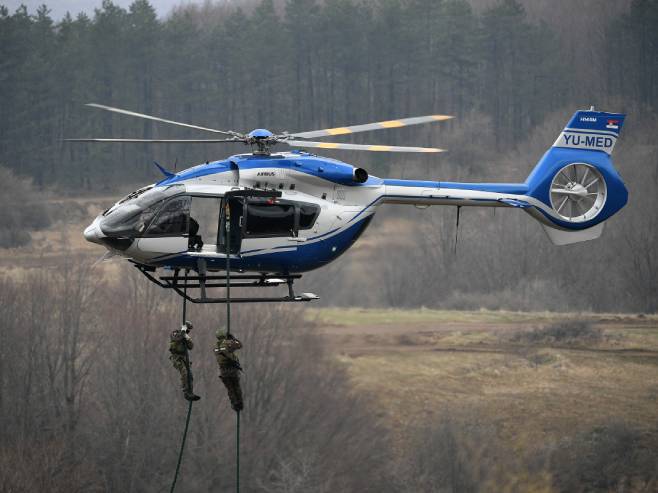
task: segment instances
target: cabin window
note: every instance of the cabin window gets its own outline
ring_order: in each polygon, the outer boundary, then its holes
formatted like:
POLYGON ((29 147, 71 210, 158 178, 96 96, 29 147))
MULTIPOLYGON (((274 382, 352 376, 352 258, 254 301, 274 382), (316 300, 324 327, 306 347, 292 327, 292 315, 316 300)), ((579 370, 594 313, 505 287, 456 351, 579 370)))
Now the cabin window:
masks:
POLYGON ((181 236, 187 234, 190 208, 190 197, 178 197, 167 202, 160 211, 147 230, 147 236, 181 236))
POLYGON ((294 236, 295 232, 295 207, 293 204, 267 203, 251 203, 247 205, 246 223, 245 232, 246 236, 294 236))
POLYGON ((246 237, 293 236, 297 236, 298 230, 304 230, 312 228, 320 212, 320 207, 315 204, 297 204, 278 201, 274 202, 254 200, 247 203, 245 223, 243 230, 246 237))
POLYGON ((309 229, 312 227, 320 211, 320 207, 316 205, 312 204, 304 204, 299 207, 299 230, 309 229))

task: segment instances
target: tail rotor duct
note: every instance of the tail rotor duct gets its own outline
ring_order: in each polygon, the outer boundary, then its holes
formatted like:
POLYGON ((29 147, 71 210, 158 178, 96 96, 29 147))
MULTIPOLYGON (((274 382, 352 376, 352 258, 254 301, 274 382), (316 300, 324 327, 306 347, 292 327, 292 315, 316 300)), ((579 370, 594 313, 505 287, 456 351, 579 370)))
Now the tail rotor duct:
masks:
POLYGON ((607 195, 607 189, 604 177, 594 166, 583 163, 572 163, 563 167, 553 178, 550 189, 551 206, 563 220, 573 223, 579 223, 589 221, 595 218, 604 207, 607 195))

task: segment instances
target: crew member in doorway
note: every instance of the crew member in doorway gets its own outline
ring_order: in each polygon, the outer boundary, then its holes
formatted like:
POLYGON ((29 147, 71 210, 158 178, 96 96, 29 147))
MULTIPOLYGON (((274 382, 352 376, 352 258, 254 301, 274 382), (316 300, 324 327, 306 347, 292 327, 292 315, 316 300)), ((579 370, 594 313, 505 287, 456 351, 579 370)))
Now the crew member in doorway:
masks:
POLYGON ((189 223, 189 249, 195 251, 200 252, 203 246, 203 242, 201 237, 198 233, 199 229, 199 224, 194 218, 190 216, 189 223))
POLYGON ((193 327, 192 322, 186 321, 181 329, 175 330, 171 333, 169 350, 170 352, 170 359, 174 367, 179 371, 181 378, 181 384, 184 396, 189 401, 196 401, 201 398, 193 393, 193 375, 191 369, 191 362, 189 356, 189 352, 193 347, 193 342, 189 334, 193 327))
POLYGON ((232 409, 239 413, 243 408, 243 399, 242 390, 240 384, 240 371, 242 371, 236 351, 242 348, 242 343, 231 334, 227 334, 219 329, 216 334, 217 339, 217 343, 214 350, 219 368, 220 375, 219 376, 227 390, 232 409))

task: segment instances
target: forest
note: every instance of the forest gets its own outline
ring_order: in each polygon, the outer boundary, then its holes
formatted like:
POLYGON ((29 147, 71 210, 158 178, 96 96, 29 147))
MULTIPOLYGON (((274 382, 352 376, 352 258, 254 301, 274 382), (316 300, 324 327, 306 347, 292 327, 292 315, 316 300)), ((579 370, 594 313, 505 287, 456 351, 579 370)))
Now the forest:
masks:
MULTIPOLYGON (((480 172, 502 153, 514 150, 555 111, 589 107, 629 112, 636 125, 654 112, 658 90, 658 69, 656 59, 658 6, 655 0, 618 1, 601 10, 593 8, 596 2, 578 0, 555 10, 550 1, 520 1, 448 0, 301 0, 245 2, 243 9, 227 3, 182 6, 160 20, 147 0, 136 0, 127 11, 105 0, 92 16, 71 14, 56 22, 49 17, 47 5, 32 13, 23 8, 11 13, 0 6, 0 163, 22 175, 32 177, 37 187, 54 186, 76 192, 108 190, 117 183, 151 179, 154 155, 168 165, 186 166, 242 149, 205 146, 148 147, 67 144, 64 137, 165 137, 184 133, 148 122, 138 122, 84 108, 83 103, 96 102, 224 129, 247 131, 255 127, 295 131, 405 116, 443 113, 457 116, 446 128, 389 131, 366 138, 423 145, 433 142, 449 147, 451 154, 418 162, 444 171, 456 166, 480 172), (461 140, 444 136, 462 130, 461 140)), ((386 174, 399 158, 342 154, 342 158, 366 160, 375 173, 386 174)))

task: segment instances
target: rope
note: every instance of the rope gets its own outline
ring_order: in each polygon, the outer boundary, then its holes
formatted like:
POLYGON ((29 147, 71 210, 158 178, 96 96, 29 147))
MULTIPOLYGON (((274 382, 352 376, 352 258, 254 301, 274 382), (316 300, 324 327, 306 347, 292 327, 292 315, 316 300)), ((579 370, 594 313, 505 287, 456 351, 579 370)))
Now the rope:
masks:
POLYGON ((240 489, 240 413, 238 410, 236 413, 236 492, 239 493, 240 489))
MULTIPOLYGON (((226 297, 227 319, 227 336, 230 335, 231 308, 230 299, 230 231, 231 227, 230 222, 230 208, 229 201, 227 198, 225 207, 226 251, 226 297)), ((240 412, 236 410, 236 493, 239 493, 240 489, 240 412)))
POLYGON ((184 293, 185 295, 183 299, 182 321, 182 324, 184 324, 186 320, 187 316, 186 315, 186 309, 187 299, 186 295, 187 291, 187 280, 189 272, 189 269, 185 269, 185 278, 184 293))
POLYGON ((231 308, 230 301, 230 232, 231 228, 230 221, 230 208, 229 201, 227 198, 225 208, 225 224, 226 246, 226 298, 227 320, 227 336, 230 335, 231 308))
POLYGON ((170 493, 174 492, 175 487, 179 473, 180 467, 182 461, 182 457, 188 431, 191 414, 193 401, 189 401, 188 409, 185 426, 178 458, 178 460, 174 477, 170 490, 170 493))
MULTIPOLYGON (((179 452, 177 464, 173 481, 170 489, 170 493, 173 493, 176 485, 180 469, 184 449, 188 432, 191 415, 193 401, 190 399, 188 406, 186 421, 179 452)), ((186 307, 187 299, 186 295, 187 291, 187 279, 189 271, 187 268, 185 271, 185 279, 183 303, 182 318, 182 323, 184 324, 186 320, 186 307)), ((187 371, 188 389, 190 386, 190 376, 189 353, 185 344, 186 361, 185 362, 187 371)))

